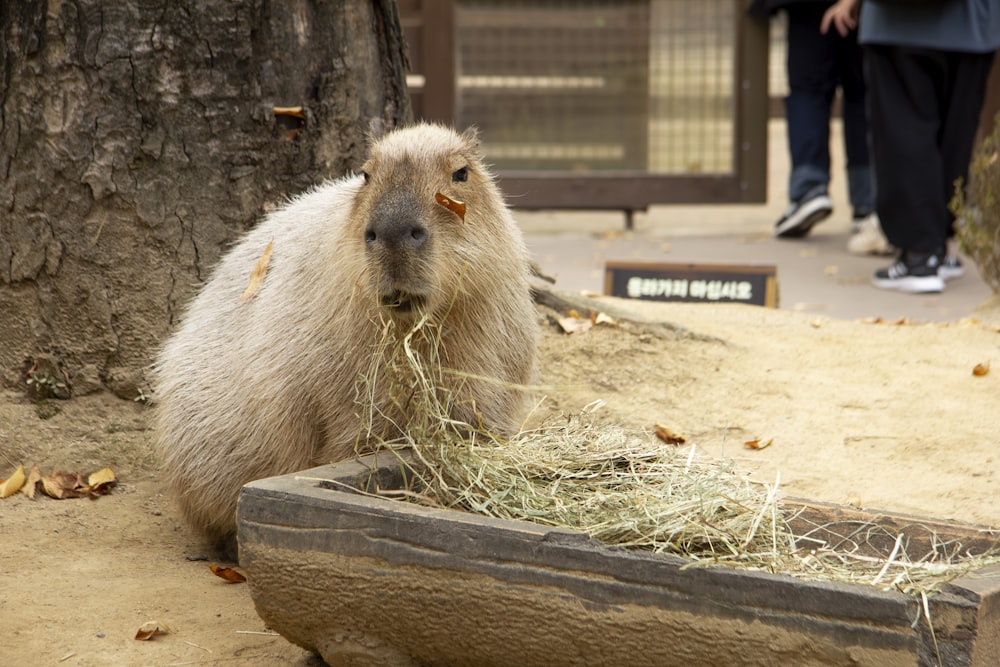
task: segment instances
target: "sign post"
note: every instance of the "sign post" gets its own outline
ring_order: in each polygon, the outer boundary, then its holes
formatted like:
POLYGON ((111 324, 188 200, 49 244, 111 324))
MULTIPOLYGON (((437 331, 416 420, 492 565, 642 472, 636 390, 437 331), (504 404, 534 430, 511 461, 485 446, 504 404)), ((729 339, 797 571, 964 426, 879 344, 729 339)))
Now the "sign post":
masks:
POLYGON ((605 294, 620 297, 662 301, 716 303, 731 302, 751 304, 774 308, 778 306, 776 267, 771 265, 688 264, 678 263, 651 263, 610 261, 605 264, 605 294))

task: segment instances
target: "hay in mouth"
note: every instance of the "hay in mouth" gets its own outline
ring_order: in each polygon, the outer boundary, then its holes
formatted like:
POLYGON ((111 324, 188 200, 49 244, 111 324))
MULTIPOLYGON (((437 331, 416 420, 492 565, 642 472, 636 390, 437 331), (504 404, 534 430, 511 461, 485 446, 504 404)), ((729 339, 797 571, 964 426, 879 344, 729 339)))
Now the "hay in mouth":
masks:
POLYGON ((425 302, 425 298, 421 295, 409 293, 399 290, 395 290, 391 293, 382 295, 380 299, 380 306, 396 313, 410 313, 422 308, 425 302))

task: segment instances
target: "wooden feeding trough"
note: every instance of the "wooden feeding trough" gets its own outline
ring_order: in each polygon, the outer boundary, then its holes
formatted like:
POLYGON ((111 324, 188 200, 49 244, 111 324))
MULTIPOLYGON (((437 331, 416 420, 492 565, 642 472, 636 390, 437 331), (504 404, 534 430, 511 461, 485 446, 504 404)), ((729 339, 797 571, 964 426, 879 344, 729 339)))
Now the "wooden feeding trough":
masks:
MULTIPOLYGON (((427 507, 357 491, 404 488, 402 467, 396 455, 383 455, 254 482, 242 490, 238 513, 240 563, 247 572, 256 609, 269 626, 291 641, 321 655, 330 665, 548 665, 826 665, 1000 665, 1000 572, 981 570, 952 581, 925 602, 919 597, 865 585, 809 581, 778 574, 721 567, 687 567, 684 558, 605 546, 578 532, 427 507)), ((995 539, 972 527, 809 504, 799 518, 815 525, 864 521, 904 528, 911 547, 936 539, 960 539, 968 547, 979 548, 995 539)))

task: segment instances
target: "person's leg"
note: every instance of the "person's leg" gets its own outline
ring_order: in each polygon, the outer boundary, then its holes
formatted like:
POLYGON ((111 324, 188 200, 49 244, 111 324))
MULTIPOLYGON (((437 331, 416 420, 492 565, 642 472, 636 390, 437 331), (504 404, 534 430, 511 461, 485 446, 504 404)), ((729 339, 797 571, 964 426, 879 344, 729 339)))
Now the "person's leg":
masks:
POLYGON ((790 4, 786 9, 788 19, 787 32, 787 67, 789 94, 785 99, 789 150, 791 161, 788 193, 791 205, 775 226, 775 235, 780 238, 799 238, 805 236, 815 224, 829 216, 833 207, 827 192, 829 177, 829 136, 830 108, 836 85, 835 55, 832 49, 832 41, 818 32, 824 6, 820 4, 790 4))
POLYGON ((940 128, 938 106, 940 97, 935 72, 942 69, 943 54, 927 50, 877 45, 865 47, 865 66, 868 76, 868 94, 871 130, 871 141, 876 187, 876 209, 883 229, 891 244, 903 250, 930 253, 942 251, 945 241, 940 194, 943 189, 943 159, 938 139, 940 128))
POLYGON ((829 180, 829 130, 831 106, 837 83, 836 74, 836 43, 831 34, 823 35, 818 31, 824 8, 816 3, 791 4, 787 8, 787 72, 789 93, 785 100, 788 139, 792 170, 789 181, 789 199, 796 202, 817 185, 827 186, 829 180))
POLYGON ((849 197, 855 220, 862 219, 874 210, 873 180, 869 152, 869 128, 866 104, 866 88, 863 69, 863 52, 857 41, 857 33, 853 32, 837 41, 837 61, 841 92, 842 120, 849 197))
POLYGON ((874 176, 870 156, 870 142, 867 103, 867 89, 864 78, 863 51, 857 40, 857 32, 852 32, 838 43, 838 67, 840 76, 843 132, 849 200, 852 206, 852 233, 847 243, 847 252, 857 255, 887 255, 893 253, 893 248, 886 238, 875 214, 874 176))
POLYGON ((877 214, 889 242, 901 251, 895 264, 875 272, 871 283, 877 287, 918 293, 942 291, 945 284, 938 271, 944 254, 945 240, 939 201, 943 181, 942 170, 943 161, 939 141, 940 74, 944 64, 944 54, 930 50, 869 44, 864 50, 865 68, 867 75, 872 154, 875 176, 877 214))

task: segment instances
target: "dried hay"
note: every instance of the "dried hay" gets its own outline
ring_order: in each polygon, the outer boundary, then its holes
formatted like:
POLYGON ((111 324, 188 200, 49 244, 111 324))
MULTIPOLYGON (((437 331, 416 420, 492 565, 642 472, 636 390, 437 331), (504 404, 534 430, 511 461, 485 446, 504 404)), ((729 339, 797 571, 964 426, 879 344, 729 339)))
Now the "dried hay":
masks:
MULTIPOLYGON (((685 567, 729 565, 809 579, 864 584, 917 596, 927 611, 927 598, 949 581, 983 567, 1000 564, 1000 548, 995 544, 976 553, 959 542, 938 540, 933 533, 926 553, 913 556, 909 536, 876 523, 855 523, 846 535, 826 525, 798 535, 789 527, 797 512, 779 502, 779 480, 772 485, 755 483, 730 460, 716 460, 699 455, 694 446, 678 447, 664 444, 648 433, 597 420, 599 403, 587 407, 580 414, 505 438, 448 417, 454 396, 442 389, 445 370, 437 361, 437 329, 426 318, 401 337, 390 323, 378 348, 382 364, 393 377, 395 400, 401 405, 420 405, 421 419, 399 427, 405 436, 388 442, 370 429, 368 437, 383 448, 411 450, 416 463, 409 464, 410 488, 381 492, 429 505, 579 530, 606 544, 677 555, 690 561, 685 567), (892 544, 889 553, 878 545, 892 544)), ((373 381, 363 381, 358 398, 371 419, 373 381)))

